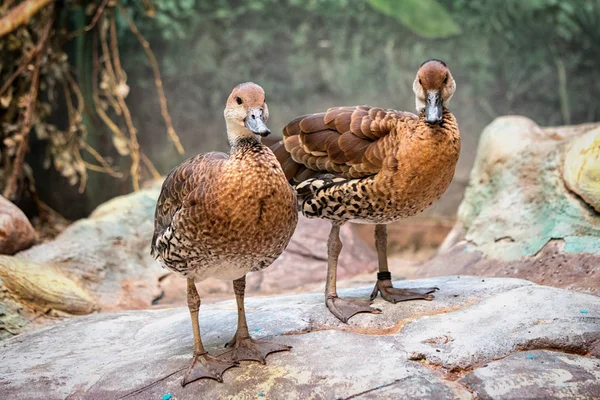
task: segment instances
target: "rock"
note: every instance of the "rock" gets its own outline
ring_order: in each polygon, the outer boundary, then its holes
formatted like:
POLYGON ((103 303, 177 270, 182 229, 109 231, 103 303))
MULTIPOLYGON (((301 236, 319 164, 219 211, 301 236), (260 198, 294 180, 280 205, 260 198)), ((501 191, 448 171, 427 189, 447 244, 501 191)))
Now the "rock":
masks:
POLYGON ((461 241, 445 252, 422 264, 410 278, 418 278, 451 275, 467 275, 476 274, 482 276, 511 277, 531 280, 536 283, 580 291, 600 296, 600 255, 585 253, 564 252, 565 244, 563 240, 552 240, 537 254, 532 257, 522 257, 518 259, 509 261, 488 257, 471 244, 461 241))
POLYGON ((66 313, 72 315, 89 314, 98 308, 94 299, 76 282, 54 267, 40 264, 34 262, 20 263, 17 258, 6 256, 0 256, 0 340, 15 335, 24 330, 39 326, 48 318, 58 317, 66 313))
POLYGON ((72 224, 52 241, 37 245, 12 257, 8 256, 0 258, 0 313, 2 320, 0 324, 0 339, 12 336, 54 319, 71 314, 89 313, 96 309, 105 310, 148 307, 160 291, 158 285, 159 278, 164 274, 149 254, 149 242, 153 226, 152 217, 159 188, 156 184, 153 188, 118 198, 99 208, 95 214, 72 224), (113 212, 101 212, 110 208, 113 212))
MULTIPOLYGON (((35 246, 12 257, 0 258, 0 286, 0 339, 17 334, 44 322, 67 314, 79 314, 97 309, 102 311, 149 308, 153 303, 172 304, 185 304, 185 280, 162 269, 149 253, 152 234, 155 203, 160 191, 160 183, 155 183, 147 189, 111 200, 99 206, 88 218, 76 221, 52 241, 35 246), (53 291, 50 282, 63 282, 53 291), (74 302, 74 295, 80 299, 74 302), (30 324, 35 319, 36 325, 30 324)), ((295 289, 307 283, 325 281, 327 256, 326 245, 330 225, 325 221, 302 218, 288 248, 276 262, 265 271, 248 275, 248 293, 269 293, 295 289)), ((340 279, 376 269, 374 252, 353 233, 349 227, 344 227, 341 236, 345 246, 341 256, 338 272, 340 279)), ((232 293, 232 282, 209 280, 198 285, 201 295, 221 296, 232 293)))
POLYGON ((1 267, 0 272, 0 278, 7 291, 18 295, 22 300, 31 303, 45 311, 52 309, 76 315, 92 313, 96 308, 95 303, 88 293, 75 282, 53 267, 45 266, 33 262, 25 263, 16 263, 14 257, 0 256, 1 267))
POLYGON ((586 133, 573 141, 566 154, 563 171, 563 177, 569 189, 578 194, 583 200, 597 211, 600 212, 600 127, 586 133))
POLYGON ((462 371, 481 366, 493 359, 504 357, 516 350, 553 349, 571 353, 587 354, 600 340, 600 324, 594 316, 600 311, 600 298, 569 291, 560 291, 554 288, 536 285, 519 287, 476 302, 468 307, 464 307, 449 314, 437 315, 415 321, 404 329, 405 343, 412 351, 421 354, 428 363, 441 366, 450 371, 462 371))
POLYGON ((94 299, 102 310, 133 309, 147 307, 160 292, 158 285, 158 278, 164 274, 150 255, 149 245, 152 234, 155 203, 161 186, 156 183, 152 188, 116 198, 98 207, 88 218, 77 221, 71 225, 52 241, 38 245, 16 255, 22 264, 31 261, 56 268, 76 279, 94 299))
POLYGON ((496 361, 467 375, 463 380, 463 384, 478 393, 481 399, 515 400, 536 399, 589 399, 598 398, 600 391, 600 360, 552 351, 537 350, 512 354, 504 359, 496 361))
POLYGON ((424 264, 416 277, 459 274, 480 274, 490 276, 509 276, 529 279, 535 282, 600 294, 600 214, 581 199, 593 192, 594 182, 594 157, 600 157, 600 148, 591 146, 599 130, 597 123, 570 127, 541 128, 525 117, 501 117, 492 122, 482 134, 476 159, 464 200, 459 208, 457 223, 442 246, 439 255, 424 264), (566 176, 585 170, 575 185, 584 194, 580 196, 568 189, 563 178, 563 166, 566 176))
POLYGON ((6 254, 11 255, 21 250, 31 247, 37 240, 37 234, 24 213, 14 204, 2 196, 0 196, 0 254, 6 254))
POLYGON ((600 254, 597 238, 600 234, 600 214, 589 208, 575 195, 565 188, 561 173, 565 150, 570 142, 582 134, 581 130, 540 129, 533 121, 523 117, 503 117, 495 120, 482 133, 475 163, 467 190, 458 212, 458 218, 464 229, 465 238, 471 245, 471 249, 481 251, 487 256, 505 260, 513 260, 526 256, 534 256, 552 239, 564 239, 566 252, 585 252, 600 254))
MULTIPOLYGON (((570 393, 584 393, 589 398, 600 397, 600 390, 590 377, 598 378, 591 369, 600 354, 594 353, 600 343, 600 297, 540 286, 518 279, 457 277, 395 282, 396 287, 441 287, 434 300, 391 304, 379 299, 373 304, 384 313, 358 315, 347 324, 340 323, 325 309, 321 293, 245 299, 251 335, 293 345, 293 351, 269 355, 266 366, 252 362, 242 362, 241 367, 228 370, 224 375, 224 383, 208 380, 195 381, 182 389, 179 382, 188 365, 192 350, 192 336, 187 308, 104 313, 75 318, 0 342, 0 392, 14 400, 36 398, 43 392, 45 399, 79 398, 94 399, 114 398, 143 399, 161 398, 168 393, 176 400, 203 398, 365 398, 440 399, 508 398, 501 390, 506 375, 507 390, 527 383, 528 393, 550 393, 557 398, 573 398, 570 393), (513 368, 525 354, 537 357, 528 365, 537 365, 548 352, 561 363, 554 378, 551 369, 513 368)), ((234 333, 237 320, 235 302, 231 300, 201 307, 200 317, 204 343, 211 354, 223 352, 222 346, 234 333)), ((342 296, 367 298, 372 287, 340 291, 342 296)))

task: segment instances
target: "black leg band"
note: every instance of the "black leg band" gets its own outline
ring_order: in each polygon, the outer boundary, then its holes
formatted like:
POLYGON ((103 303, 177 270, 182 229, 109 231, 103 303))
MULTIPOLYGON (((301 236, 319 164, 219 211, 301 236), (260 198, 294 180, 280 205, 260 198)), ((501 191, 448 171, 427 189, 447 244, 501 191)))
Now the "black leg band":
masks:
POLYGON ((378 272, 377 275, 377 279, 381 281, 384 280, 391 280, 391 274, 389 271, 385 271, 383 272, 378 272))

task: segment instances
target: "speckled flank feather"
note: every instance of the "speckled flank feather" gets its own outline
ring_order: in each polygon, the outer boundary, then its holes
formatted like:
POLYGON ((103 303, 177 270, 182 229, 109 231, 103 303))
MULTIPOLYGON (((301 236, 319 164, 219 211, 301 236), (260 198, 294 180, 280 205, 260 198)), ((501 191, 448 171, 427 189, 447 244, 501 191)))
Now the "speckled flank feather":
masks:
POLYGON ((455 117, 445 108, 443 114, 443 123, 439 125, 427 125, 423 115, 419 116, 410 113, 365 106, 332 108, 325 113, 302 116, 289 123, 283 130, 284 140, 273 147, 288 179, 298 184, 301 211, 305 216, 323 218, 340 224, 349 221, 368 223, 387 223, 419 213, 441 197, 452 180, 460 150, 460 136, 455 117))
POLYGON ((296 196, 271 150, 255 139, 243 139, 233 146, 230 157, 222 153, 209 153, 191 158, 172 171, 165 180, 157 205, 152 250, 154 256, 165 267, 195 280, 201 280, 211 276, 223 279, 238 279, 251 270, 259 270, 268 266, 281 254, 288 243, 297 223, 296 196))

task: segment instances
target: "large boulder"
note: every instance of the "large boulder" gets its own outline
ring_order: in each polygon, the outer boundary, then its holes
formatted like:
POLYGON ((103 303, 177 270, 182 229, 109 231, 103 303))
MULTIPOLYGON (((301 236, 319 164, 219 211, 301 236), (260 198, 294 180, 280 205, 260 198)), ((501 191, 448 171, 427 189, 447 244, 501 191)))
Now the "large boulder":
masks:
POLYGON ((163 273, 149 254, 149 243, 153 226, 152 217, 159 186, 117 198, 99 207, 90 217, 73 223, 52 241, 40 244, 13 256, 0 256, 0 339, 12 336, 47 322, 64 316, 90 313, 97 310, 111 310, 147 307, 160 292, 158 281, 163 273))
POLYGON ((475 163, 467 190, 458 212, 458 223, 449 235, 438 256, 424 265, 417 275, 421 277, 454 274, 477 274, 497 276, 511 276, 530 279, 536 282, 600 293, 600 213, 594 207, 599 192, 598 165, 600 150, 598 143, 598 123, 567 127, 541 128, 525 117, 503 117, 495 120, 482 133, 475 163))
POLYGON ((0 196, 0 254, 4 254, 11 255, 28 248, 37 242, 37 234, 25 214, 14 204, 2 196, 0 196))
MULTIPOLYGON (((35 246, 12 257, 0 256, 0 339, 12 336, 50 320, 73 314, 83 314, 98 310, 103 311, 149 308, 153 303, 185 303, 185 280, 164 270, 150 255, 150 243, 152 235, 155 204, 160 190, 160 183, 156 182, 147 189, 114 199, 100 206, 87 218, 75 222, 52 241, 35 246)), ((294 289, 304 284, 325 281, 327 255, 326 244, 330 226, 326 221, 301 219, 288 249, 268 270, 250 274, 248 280, 248 293, 270 293, 294 289)), ((346 246, 340 258, 340 279, 376 269, 374 252, 347 227, 342 230, 342 240, 346 246)), ((202 296, 230 295, 233 291, 231 282, 208 280, 197 285, 202 296)))
MULTIPOLYGON (((193 344, 188 308, 145 310, 97 314, 68 320, 0 343, 0 392, 9 399, 91 399, 122 398, 132 399, 301 398, 496 399, 563 399, 600 397, 600 323, 600 297, 538 285, 517 279, 463 277, 395 282, 396 286, 441 287, 433 302, 420 301, 392 304, 379 299, 373 305, 382 309, 382 314, 363 314, 355 316, 348 325, 341 323, 325 309, 322 294, 309 294, 247 298, 246 306, 251 336, 293 345, 292 351, 270 355, 266 366, 253 362, 244 362, 224 373, 224 383, 208 380, 195 381, 182 389, 179 382, 190 361, 193 344)), ((211 354, 219 354, 235 330, 237 320, 235 302, 229 301, 200 307, 200 320, 204 343, 211 354)), ((342 296, 367 298, 371 287, 340 291, 342 296)))
POLYGON ((563 175, 565 182, 570 190, 577 194, 587 203, 600 213, 600 128, 596 128, 577 138, 572 142, 566 154, 563 171, 563 175))

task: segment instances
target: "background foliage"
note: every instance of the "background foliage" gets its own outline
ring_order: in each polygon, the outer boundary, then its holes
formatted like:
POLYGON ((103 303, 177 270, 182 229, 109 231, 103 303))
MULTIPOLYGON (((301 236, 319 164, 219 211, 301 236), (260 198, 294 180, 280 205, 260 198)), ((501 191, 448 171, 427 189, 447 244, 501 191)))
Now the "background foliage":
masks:
MULTIPOLYGON (((145 20, 142 30, 149 38, 159 56, 165 77, 168 96, 175 103, 174 120, 189 153, 226 147, 221 112, 224 101, 232 86, 241 81, 252 80, 265 87, 273 118, 271 125, 276 133, 290 119, 302 113, 319 111, 335 105, 368 104, 412 110, 414 102, 411 87, 416 69, 427 58, 440 58, 448 63, 458 83, 458 90, 452 105, 466 139, 458 178, 465 179, 473 159, 477 138, 483 127, 498 115, 524 114, 544 126, 598 120, 600 82, 594 78, 594 67, 600 56, 600 31, 595 28, 600 20, 600 2, 596 0, 569 2, 554 0, 510 0, 503 2, 445 1, 385 1, 313 0, 308 2, 293 0, 214 1, 192 0, 157 0, 157 21, 145 20)), ((152 113, 154 98, 145 94, 151 84, 143 79, 149 73, 133 52, 128 59, 138 84, 132 92, 137 104, 138 115, 150 128, 158 123, 152 113)), ((165 157, 161 164, 163 172, 174 164, 170 153, 160 151, 165 157)), ((164 143, 154 142, 145 144, 164 149, 164 143)))
MULTIPOLYGON (((573 2, 554 0, 508 0, 504 1, 434 0, 153 0, 155 18, 148 18, 148 1, 127 0, 123 3, 158 57, 174 126, 187 152, 181 156, 167 138, 154 83, 153 71, 139 43, 121 14, 116 15, 120 54, 128 88, 127 103, 138 131, 140 147, 163 175, 184 158, 199 152, 227 149, 222 110, 227 96, 236 83, 251 80, 265 87, 271 113, 270 128, 277 134, 290 119, 304 113, 321 111, 336 105, 370 104, 390 108, 414 110, 412 83, 417 67, 430 57, 446 60, 459 86, 450 107, 458 119, 463 137, 463 147, 456 182, 466 183, 480 132, 495 117, 508 114, 524 114, 542 125, 558 125, 599 120, 600 81, 595 78, 595 67, 600 55, 600 0, 580 0, 573 2)), ((88 186, 71 218, 86 214, 101 200, 132 189, 126 176, 120 180, 89 171, 88 186)), ((85 124, 97 150, 118 166, 120 158, 105 127, 90 118, 85 124)), ((92 46, 91 40, 83 39, 80 44, 69 47, 67 54, 79 82, 85 81, 86 71, 76 60, 92 46)), ((64 192, 49 201, 54 207, 64 211, 64 192)), ((50 194, 57 189, 53 183, 42 190, 50 194)), ((48 171, 49 182, 56 182, 57 177, 48 171)), ((57 108, 55 115, 67 112, 57 108)))

